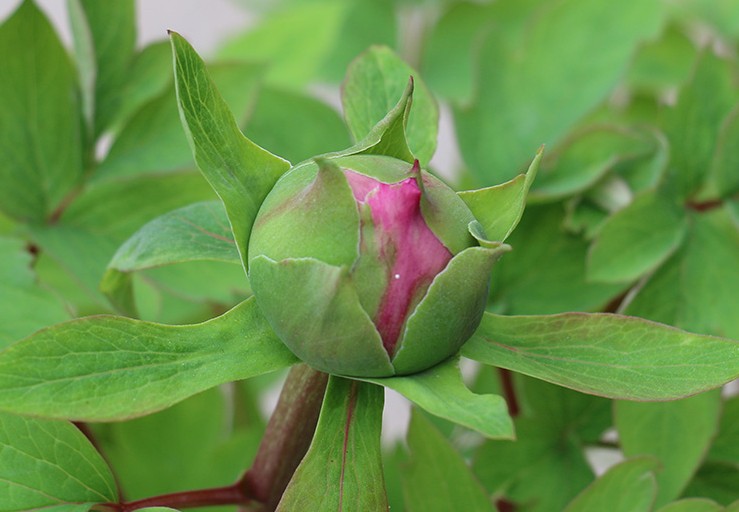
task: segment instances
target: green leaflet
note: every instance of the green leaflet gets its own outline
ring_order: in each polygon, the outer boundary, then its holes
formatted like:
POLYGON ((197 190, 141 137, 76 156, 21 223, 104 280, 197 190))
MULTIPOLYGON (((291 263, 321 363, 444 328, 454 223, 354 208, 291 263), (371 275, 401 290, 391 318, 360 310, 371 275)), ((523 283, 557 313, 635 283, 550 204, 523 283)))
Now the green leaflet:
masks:
POLYGON ((32 0, 25 0, 12 16, 0 26, 0 53, 3 57, 3 78, 0 82, 0 176, 0 207, 10 217, 31 221, 42 221, 54 210, 62 199, 80 180, 83 170, 83 146, 81 130, 82 124, 75 71, 64 48, 50 24, 32 0))
POLYGON ((114 478, 106 463, 80 430, 70 423, 17 416, 2 412, 0 416, 0 512, 39 510, 58 512, 87 512, 93 503, 117 502, 117 492, 114 478))
POLYGON ((490 438, 510 439, 514 437, 513 425, 504 399, 496 395, 478 395, 473 393, 465 386, 460 373, 457 358, 451 358, 423 372, 408 376, 371 379, 363 379, 392 389, 400 393, 430 414, 446 419, 477 431, 490 438))
POLYGON ((277 510, 287 512, 302 510, 352 510, 372 512, 387 511, 387 506, 382 469, 380 438, 384 397, 382 387, 332 376, 329 381, 315 434, 311 446, 286 489, 277 510))
POLYGON ((493 512, 494 508, 487 493, 462 457, 442 434, 417 410, 413 410, 410 423, 407 440, 410 451, 410 461, 406 469, 401 473, 406 509, 410 512, 444 512, 454 510, 474 512, 493 512))
POLYGON ((502 316, 486 313, 476 334, 462 348, 463 355, 487 364, 505 368, 583 392, 614 398, 634 400, 669 400, 687 396, 716 387, 739 377, 739 341, 689 333, 672 327, 633 317, 605 314, 572 313, 544 316, 502 316))
POLYGON ((615 423, 618 431, 621 448, 626 456, 649 455, 660 461, 662 470, 656 474, 658 489, 656 505, 663 505, 678 497, 693 475, 702 461, 716 433, 721 409, 720 391, 716 390, 680 400, 658 403, 644 403, 616 401, 614 411, 615 423))
POLYGON ((251 377, 289 366, 297 360, 276 337, 261 315, 255 301, 251 298, 224 315, 204 323, 186 326, 169 326, 110 316, 100 316, 78 319, 42 330, 0 352, 0 410, 47 417, 91 421, 119 420, 147 414, 167 407, 189 396, 222 383, 251 377))
POLYGON ((197 164, 225 205, 244 267, 247 268, 247 246, 253 223, 259 208, 276 181, 291 166, 288 162, 267 152, 242 135, 232 114, 207 73, 204 63, 194 50, 179 34, 171 32, 171 40, 174 59, 176 89, 181 118, 197 164))
POLYGON ((486 184, 501 182, 514 176, 534 149, 542 144, 557 144, 575 123, 605 98, 618 82, 637 44, 653 35, 658 29, 662 15, 659 3, 631 0, 614 3, 607 0, 573 0, 540 4, 520 35, 512 35, 503 30, 489 30, 480 49, 480 63, 472 101, 455 109, 455 118, 461 150, 466 162, 476 176, 486 184))
POLYGON ((649 512, 652 508, 656 491, 654 473, 658 466, 655 460, 648 458, 634 458, 621 463, 611 468, 602 476, 587 488, 565 508, 565 512, 589 512, 599 510, 607 510, 611 512, 649 512), (626 488, 629 492, 624 492, 626 488))

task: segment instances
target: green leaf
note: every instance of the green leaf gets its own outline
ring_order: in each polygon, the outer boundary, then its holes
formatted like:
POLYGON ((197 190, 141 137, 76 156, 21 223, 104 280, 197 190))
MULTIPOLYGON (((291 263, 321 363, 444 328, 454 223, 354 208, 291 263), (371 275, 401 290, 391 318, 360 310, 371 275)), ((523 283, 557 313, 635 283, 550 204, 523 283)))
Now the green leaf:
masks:
POLYGON ((70 16, 77 58, 81 68, 83 90, 86 106, 85 110, 89 120, 95 137, 102 133, 109 125, 116 115, 122 100, 123 88, 134 52, 136 40, 136 25, 134 0, 128 0, 109 2, 99 2, 95 0, 70 0, 70 16))
POLYGON ((545 416, 517 418, 515 423, 517 436, 516 441, 488 441, 477 450, 474 457, 474 470, 491 495, 504 496, 527 512, 548 512, 561 509, 587 485, 592 482, 594 477, 585 457, 581 442, 567 430, 559 430, 546 423, 545 416))
POLYGON ((736 142, 739 138, 739 107, 735 107, 722 124, 719 131, 710 171, 710 177, 716 189, 717 194, 721 197, 727 197, 739 191, 739 173, 735 172, 739 165, 739 148, 736 142))
POLYGON ((0 512, 40 510, 55 512, 87 512, 93 503, 117 502, 117 493, 114 478, 105 461, 79 430, 71 423, 22 417, 0 412, 0 512))
POLYGON ((342 21, 350 2, 330 0, 320 0, 311 2, 291 5, 277 11, 253 29, 227 43, 220 51, 219 58, 247 60, 270 63, 267 79, 270 83, 296 88, 300 88, 312 79, 334 45, 341 44, 337 39, 342 21))
POLYGON ((438 511, 461 510, 473 512, 493 512, 493 505, 485 490, 476 478, 460 454, 454 449, 446 438, 418 411, 414 410, 411 417, 407 441, 411 453, 409 466, 401 475, 406 507, 409 512, 420 511, 438 511))
POLYGON ((511 257, 501 259, 493 269, 492 297, 502 310, 510 314, 548 314, 569 311, 600 310, 624 289, 623 285, 590 283, 585 280, 587 241, 577 236, 563 232, 564 212, 561 205, 528 206, 520 224, 507 241, 514 248, 511 257))
POLYGON ((686 220, 684 210, 669 196, 660 192, 652 191, 641 195, 630 204, 609 218, 603 225, 590 248, 588 255, 587 275, 590 280, 605 282, 630 282, 659 266, 680 246, 686 231, 686 220))
POLYGON ((634 458, 621 463, 611 468, 602 476, 587 488, 574 500, 567 507, 564 512, 589 512, 599 510, 607 510, 611 512, 649 512, 652 508, 656 492, 656 486, 654 472, 657 467, 656 461, 649 458, 634 458))
POLYGON ((387 504, 382 469, 380 438, 384 397, 382 388, 374 385, 331 376, 329 381, 314 438, 308 451, 289 483, 278 506, 277 511, 310 510, 342 510, 387 511, 387 504))
POLYGON ((739 97, 732 76, 735 71, 728 62, 706 51, 699 59, 693 73, 692 79, 679 92, 677 105, 669 112, 665 119, 665 131, 670 143, 671 151, 670 173, 678 195, 683 198, 694 196, 706 180, 717 143, 722 123, 735 105, 739 97))
POLYGON ((0 287, 2 291, 0 298, 0 348, 28 335, 38 329, 70 318, 70 314, 65 308, 60 299, 38 282, 32 268, 32 257, 22 240, 0 237, 0 287))
POLYGON ((739 466, 739 443, 736 442, 739 437, 739 395, 735 395, 725 400, 721 416, 718 433, 712 443, 707 458, 711 461, 719 461, 733 463, 739 466))
POLYGON ((222 316, 201 324, 185 326, 169 326, 110 316, 83 318, 46 329, 0 352, 0 410, 24 414, 89 421, 120 420, 160 410, 196 393, 222 383, 267 373, 294 364, 295 358, 276 337, 261 315, 255 301, 251 298, 222 316))
POLYGON ((628 72, 627 79, 630 86, 635 89, 659 93, 681 84, 690 76, 691 68, 697 55, 696 47, 684 30, 671 24, 664 29, 659 39, 645 44, 638 52, 628 72))
POLYGON ((473 393, 465 386, 460 373, 457 358, 452 358, 423 372, 408 376, 404 376, 363 380, 382 385, 400 393, 430 414, 440 417, 477 431, 490 438, 512 439, 514 435, 512 422, 504 399, 496 395, 478 395, 473 393))
POLYGON ((650 455, 661 462, 662 470, 655 476, 659 487, 655 505, 661 506, 679 497, 683 489, 699 466, 716 432, 721 410, 721 401, 720 392, 716 391, 700 394, 686 399, 659 403, 616 402, 614 412, 621 447, 625 456, 650 455))
POLYGON ((299 162, 318 155, 347 147, 350 143, 346 127, 335 109, 306 94, 269 86, 265 86, 261 90, 246 124, 246 129, 252 139, 261 146, 294 162, 299 162))
POLYGON ((390 49, 386 47, 372 47, 355 60, 349 68, 342 90, 342 101, 348 125, 356 141, 363 139, 372 129, 393 107, 407 85, 410 76, 414 78, 414 91, 413 104, 406 122, 406 132, 409 148, 422 165, 427 165, 435 151, 439 116, 435 100, 416 72, 390 49))
POLYGON ((605 0, 572 0, 542 5, 526 20, 525 29, 519 37, 506 37, 505 30, 490 30, 480 52, 480 67, 472 103, 454 110, 462 154, 473 173, 486 183, 496 183, 514 177, 533 149, 543 144, 556 144, 575 123, 608 96, 620 79, 637 44, 655 34, 661 22, 661 8, 659 4, 630 0, 616 3, 605 0), (584 58, 583 48, 594 58, 584 58))
POLYGON ((160 266, 189 261, 207 260, 220 261, 239 264, 240 260, 223 205, 218 200, 192 204, 163 215, 146 224, 122 245, 116 252, 109 264, 100 286, 102 291, 115 302, 125 306, 123 311, 132 311, 131 274, 137 271, 160 266))
POLYGON ((264 150, 242 135, 229 109, 210 78, 201 59, 190 45, 179 35, 172 31, 171 40, 175 64, 175 81, 181 118, 196 161, 201 170, 223 201, 230 220, 235 240, 245 268, 247 268, 247 246, 252 226, 259 208, 279 177, 289 168, 290 164, 264 150))
POLYGON ((712 500, 697 498, 689 498, 673 502, 658 509, 657 512, 720 512, 725 511, 725 509, 712 500))
POLYGON ((505 183, 491 187, 481 189, 459 192, 458 194, 465 202, 475 217, 482 225, 489 240, 498 241, 505 241, 517 226, 523 214, 529 189, 536 176, 543 153, 542 146, 526 172, 505 183))
POLYGON ((82 177, 82 126, 75 71, 65 50, 50 24, 31 0, 25 0, 13 15, 0 26, 0 53, 3 57, 3 78, 0 82, 0 170, 0 208, 11 217, 31 221, 43 221, 82 177))
POLYGON ((710 462, 703 465, 698 471, 695 476, 686 489, 683 494, 684 497, 699 497, 711 499, 721 504, 726 505, 739 500, 739 467, 735 464, 731 464, 716 462, 710 462))
POLYGON ((690 331, 739 339, 739 317, 736 313, 735 301, 736 291, 739 287, 739 268, 736 264, 736 256, 739 252, 739 229, 725 208, 719 208, 704 213, 691 215, 684 248, 659 269, 646 283, 625 309, 626 313, 677 326, 690 331))
POLYGON ((725 512, 739 512, 739 500, 738 500, 728 505, 724 511, 725 512))
POLYGON ((462 347, 462 354, 483 363, 505 368, 579 391, 608 397, 635 400, 667 400, 679 398, 717 387, 739 377, 739 341, 694 334, 638 318, 607 314, 572 313, 544 316, 502 316, 486 313, 476 334, 462 347))

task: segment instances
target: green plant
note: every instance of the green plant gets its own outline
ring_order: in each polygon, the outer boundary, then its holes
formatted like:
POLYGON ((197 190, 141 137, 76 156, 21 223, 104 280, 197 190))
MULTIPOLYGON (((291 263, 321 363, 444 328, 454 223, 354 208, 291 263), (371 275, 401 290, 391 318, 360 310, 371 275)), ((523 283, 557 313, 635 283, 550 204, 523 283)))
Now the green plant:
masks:
POLYGON ((136 52, 133 1, 71 0, 69 7, 75 38, 76 68, 34 1, 26 0, 0 28, 0 51, 7 69, 0 84, 0 246, 3 320, 0 359, 0 510, 109 511, 239 505, 246 510, 412 510, 737 511, 739 467, 735 429, 739 401, 717 389, 739 376, 739 330, 732 297, 739 284, 739 182, 735 166, 737 93, 734 60, 697 48, 687 35, 696 24, 732 56, 739 25, 716 10, 735 3, 606 1, 514 2, 287 2, 258 27, 224 47, 223 56, 245 59, 207 66, 181 35, 136 52), (456 194, 432 174, 439 115, 434 94, 451 104, 464 164, 456 194), (402 314, 387 322, 382 307, 403 248, 415 245, 444 260, 416 270, 420 283, 402 289, 402 314), (383 386, 415 403, 405 447, 382 451, 383 386), (425 23, 419 73, 395 53, 396 13, 416 12, 425 23), (338 81, 347 66, 341 97, 347 129, 331 108, 306 94, 303 86, 317 78, 338 81), (257 402, 277 371, 291 367, 270 422, 263 421, 257 402), (627 458, 596 479, 583 454, 586 446, 619 451, 627 458), (463 381, 460 358, 477 361, 475 381, 463 381), (413 243, 394 229, 413 225, 413 243), (95 153, 105 136, 113 140, 107 153, 95 153), (377 216, 410 205, 387 222, 377 216), (603 435, 611 425, 618 431, 617 443, 603 435), (607 98, 619 84, 621 101, 607 98))

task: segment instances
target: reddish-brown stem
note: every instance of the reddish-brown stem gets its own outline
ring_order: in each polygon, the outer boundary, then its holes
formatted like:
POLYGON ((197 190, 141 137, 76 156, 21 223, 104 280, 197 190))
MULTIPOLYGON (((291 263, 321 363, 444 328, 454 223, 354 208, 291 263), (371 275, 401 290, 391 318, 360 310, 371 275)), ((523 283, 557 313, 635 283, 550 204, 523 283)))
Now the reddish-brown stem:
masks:
POLYGON ((516 508, 515 504, 504 499, 500 499, 496 501, 496 507, 499 512, 515 512, 516 508))
POLYGON ((253 465, 243 477, 242 482, 258 500, 265 505, 265 510, 274 510, 298 465, 309 448, 316 426, 327 383, 328 375, 314 370, 306 365, 302 364, 292 368, 283 388, 278 404, 268 424, 253 465))
POLYGON ((714 199, 701 202, 693 201, 689 201, 686 203, 686 207, 691 210, 699 212, 703 212, 717 208, 723 205, 723 200, 719 199, 714 199))
POLYGON ((513 377, 510 370, 499 368, 499 373, 503 394, 507 403, 510 416, 514 417, 518 416, 520 409, 513 381, 513 377))
POLYGON ((301 363, 291 369, 284 385, 276 408, 270 419, 253 465, 238 482, 230 486, 180 492, 117 504, 111 503, 100 505, 95 509, 106 512, 131 512, 148 507, 173 507, 181 509, 205 506, 226 505, 248 505, 250 511, 271 511, 275 509, 294 472, 308 449, 315 430, 327 382, 328 376, 301 363))

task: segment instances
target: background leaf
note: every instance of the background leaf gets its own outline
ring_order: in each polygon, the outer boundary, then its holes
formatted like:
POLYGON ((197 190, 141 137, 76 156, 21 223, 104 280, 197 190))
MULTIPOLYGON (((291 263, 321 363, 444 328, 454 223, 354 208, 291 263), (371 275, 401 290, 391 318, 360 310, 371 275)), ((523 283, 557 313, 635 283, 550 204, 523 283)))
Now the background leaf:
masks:
POLYGON ((656 491, 654 472, 657 466, 653 459, 645 458, 635 458, 621 463, 611 468, 602 476, 587 488, 574 500, 566 507, 565 512, 583 512, 597 510, 608 510, 614 512, 647 512, 651 510, 656 491), (623 492, 626 488, 630 492, 623 492))
POLYGON ((397 103, 408 83, 409 77, 413 76, 414 80, 413 100, 406 127, 406 132, 410 149, 423 166, 428 164, 436 148, 439 114, 435 100, 418 74, 389 48, 376 46, 371 48, 358 57, 349 68, 342 88, 342 99, 346 120, 355 140, 362 140, 371 130, 397 103))
POLYGON ((625 456, 649 455, 660 461, 662 470, 656 474, 658 492, 655 504, 661 506, 680 496, 681 492, 701 463, 716 432, 721 410, 721 399, 719 390, 680 400, 660 403, 643 403, 619 401, 615 402, 614 415, 621 447, 625 456))
POLYGON ((295 358, 275 336, 252 298, 222 316, 201 324, 186 326, 168 326, 115 317, 102 316, 79 319, 40 331, 0 353, 0 410, 41 416, 89 421, 119 420, 142 415, 162 409, 194 394, 219 384, 266 373, 294 364, 295 358))
POLYGON ((11 217, 32 221, 42 221, 53 211, 62 199, 79 181, 83 174, 82 124, 75 71, 64 48, 50 24, 31 0, 25 0, 14 14, 0 26, 0 53, 3 57, 3 78, 0 82, 0 162, 0 208, 11 217))
POLYGON ((505 368, 580 391, 608 397, 636 400, 667 400, 683 397, 716 387, 739 377, 739 341, 694 334, 637 318, 606 314, 571 313, 547 316, 500 316, 486 313, 477 332, 462 348, 463 355, 487 364, 505 368))
POLYGON ((117 502, 117 492, 113 475, 104 460, 79 430, 71 423, 22 417, 0 412, 0 511, 6 512, 41 509, 56 512, 86 512, 92 503, 117 502))
POLYGON ((507 38, 505 31, 490 30, 481 50, 479 73, 472 102, 455 110, 455 119, 462 153, 471 170, 484 184, 497 183, 511 178, 519 172, 528 155, 542 144, 554 144, 560 141, 567 130, 605 98, 617 83, 638 43, 654 35, 660 24, 661 9, 658 3, 646 4, 637 0, 622 1, 617 5, 606 0, 570 0, 542 4, 521 33, 507 38))
POLYGON ((463 510, 473 512, 493 512, 493 505, 485 490, 477 480, 461 456, 424 416, 417 410, 413 410, 407 440, 410 452, 410 463, 407 468, 401 475, 406 507, 409 512, 418 511, 436 511, 463 510))

